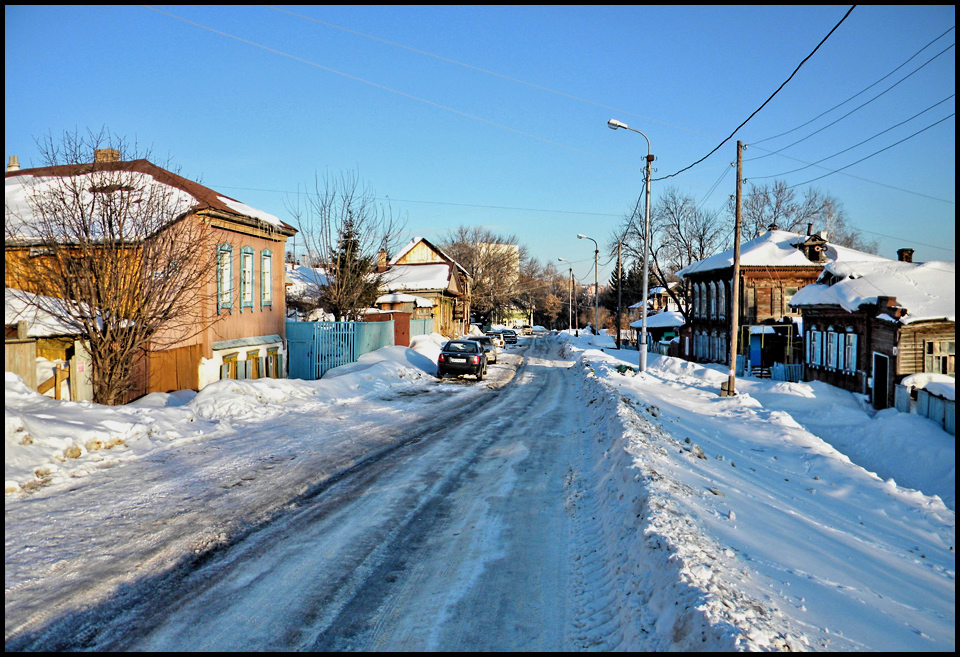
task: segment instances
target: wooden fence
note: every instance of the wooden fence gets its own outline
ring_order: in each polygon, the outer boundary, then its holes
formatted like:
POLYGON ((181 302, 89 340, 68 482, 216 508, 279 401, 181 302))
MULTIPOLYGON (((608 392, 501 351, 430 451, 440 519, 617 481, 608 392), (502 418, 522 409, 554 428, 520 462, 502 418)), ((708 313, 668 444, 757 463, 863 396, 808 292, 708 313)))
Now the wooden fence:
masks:
POLYGON ((920 416, 928 418, 939 424, 946 431, 955 437, 955 401, 928 392, 922 389, 917 391, 916 400, 912 399, 911 390, 906 386, 898 384, 895 388, 895 406, 898 411, 905 413, 914 413, 920 416))

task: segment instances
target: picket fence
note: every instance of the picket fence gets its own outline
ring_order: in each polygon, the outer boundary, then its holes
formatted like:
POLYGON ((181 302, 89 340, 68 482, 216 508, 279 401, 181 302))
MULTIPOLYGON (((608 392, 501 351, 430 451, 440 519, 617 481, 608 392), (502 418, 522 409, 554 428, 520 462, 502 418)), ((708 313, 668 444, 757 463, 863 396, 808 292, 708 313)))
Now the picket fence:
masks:
POLYGON ((312 380, 318 379, 331 369, 357 361, 360 356, 385 346, 392 346, 394 342, 394 320, 379 322, 308 322, 286 321, 286 331, 288 346, 288 378, 312 380))

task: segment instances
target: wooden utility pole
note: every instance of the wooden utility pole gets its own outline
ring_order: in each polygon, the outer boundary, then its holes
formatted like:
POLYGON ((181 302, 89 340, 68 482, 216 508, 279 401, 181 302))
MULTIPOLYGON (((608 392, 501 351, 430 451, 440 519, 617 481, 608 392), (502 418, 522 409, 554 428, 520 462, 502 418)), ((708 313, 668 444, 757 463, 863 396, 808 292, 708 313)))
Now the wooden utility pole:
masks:
POLYGON ((721 385, 721 396, 735 396, 735 391, 738 337, 739 327, 739 285, 740 263, 740 243, 742 196, 742 152, 744 147, 742 142, 738 140, 736 166, 737 173, 736 186, 736 202, 734 248, 733 277, 731 288, 731 311, 730 360, 728 381, 721 385))

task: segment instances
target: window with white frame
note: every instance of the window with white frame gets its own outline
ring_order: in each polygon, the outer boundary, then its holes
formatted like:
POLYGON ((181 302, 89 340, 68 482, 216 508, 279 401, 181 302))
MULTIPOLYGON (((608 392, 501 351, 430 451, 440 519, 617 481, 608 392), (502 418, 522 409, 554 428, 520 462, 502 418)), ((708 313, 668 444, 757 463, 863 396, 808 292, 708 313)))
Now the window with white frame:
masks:
POLYGON ((857 368, 857 342, 858 338, 857 334, 852 332, 852 329, 848 328, 848 331, 845 336, 845 358, 844 356, 845 369, 850 372, 855 372, 857 368))
POLYGON ((836 360, 837 346, 837 335, 830 326, 827 331, 826 350, 826 363, 827 367, 833 368, 837 366, 836 360))
POLYGON ((272 252, 269 250, 261 250, 261 290, 260 303, 261 309, 265 307, 272 307, 272 252))
POLYGON ((254 277, 253 279, 254 266, 253 262, 254 258, 253 248, 248 247, 241 248, 240 305, 241 311, 245 308, 253 309, 253 289, 254 277))
POLYGON ((821 338, 822 332, 815 330, 810 330, 810 362, 814 365, 822 365, 821 338))
POLYGON ((219 244, 217 250, 217 313, 220 314, 224 309, 232 312, 233 280, 233 250, 230 244, 219 244))

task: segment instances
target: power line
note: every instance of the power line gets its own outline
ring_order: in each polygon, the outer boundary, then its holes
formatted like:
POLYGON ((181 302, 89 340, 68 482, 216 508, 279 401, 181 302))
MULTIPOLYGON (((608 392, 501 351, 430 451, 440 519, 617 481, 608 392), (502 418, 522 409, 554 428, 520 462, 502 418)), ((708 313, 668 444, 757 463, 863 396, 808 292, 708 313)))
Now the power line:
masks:
POLYGON ((786 80, 774 91, 766 101, 752 113, 726 138, 705 156, 684 168, 672 174, 654 180, 658 181, 667 179, 675 176, 693 167, 702 162, 715 152, 728 141, 748 122, 772 100, 779 92, 796 74, 806 61, 808 61, 850 14, 857 5, 853 5, 840 20, 821 41, 810 54, 805 57, 786 80))
MULTIPOLYGON (((619 214, 609 213, 585 212, 548 209, 472 204, 406 199, 387 197, 374 197, 374 200, 396 202, 415 203, 437 205, 445 205, 486 209, 552 213, 557 214, 566 214, 611 217, 619 217, 619 214)), ((288 190, 283 190, 222 185, 218 185, 211 183, 211 187, 219 189, 237 189, 247 191, 291 194, 312 195, 308 192, 296 192, 288 190)))
POLYGON ((950 28, 931 41, 894 69, 882 77, 847 99, 825 111, 806 122, 785 132, 773 136, 758 140, 753 140, 749 143, 754 147, 758 144, 783 136, 806 126, 834 110, 840 107, 889 77, 912 60, 931 45, 956 28, 952 26, 950 28))
POLYGON ((374 82, 317 63, 265 45, 210 27, 151 6, 146 6, 146 8, 180 21, 200 28, 241 42, 348 79, 378 88, 456 115, 476 121, 532 139, 568 150, 595 159, 635 171, 637 166, 622 163, 526 132, 480 117, 374 82))
POLYGON ((831 172, 810 180, 790 186, 787 189, 807 184, 826 177, 855 165, 904 142, 947 120, 956 114, 951 112, 951 114, 932 124, 895 143, 890 145, 852 163, 831 172))
POLYGON ((267 8, 358 36, 439 60, 448 63, 530 87, 535 89, 624 114, 661 124, 665 126, 703 136, 712 138, 712 136, 701 132, 604 104, 581 97, 476 66, 388 40, 297 13, 279 7, 267 6, 267 8))
POLYGON ((952 44, 909 74, 898 81, 876 96, 865 102, 842 116, 802 138, 794 142, 775 151, 769 152, 765 155, 745 160, 748 162, 762 159, 781 152, 790 148, 804 141, 843 120, 879 98, 919 71, 938 57, 956 45, 952 44))
POLYGON ((955 93, 951 95, 907 119, 896 124, 852 146, 800 168, 774 175, 762 176, 752 176, 751 180, 765 179, 783 176, 801 171, 842 154, 860 146, 904 124, 955 97, 955 93))

